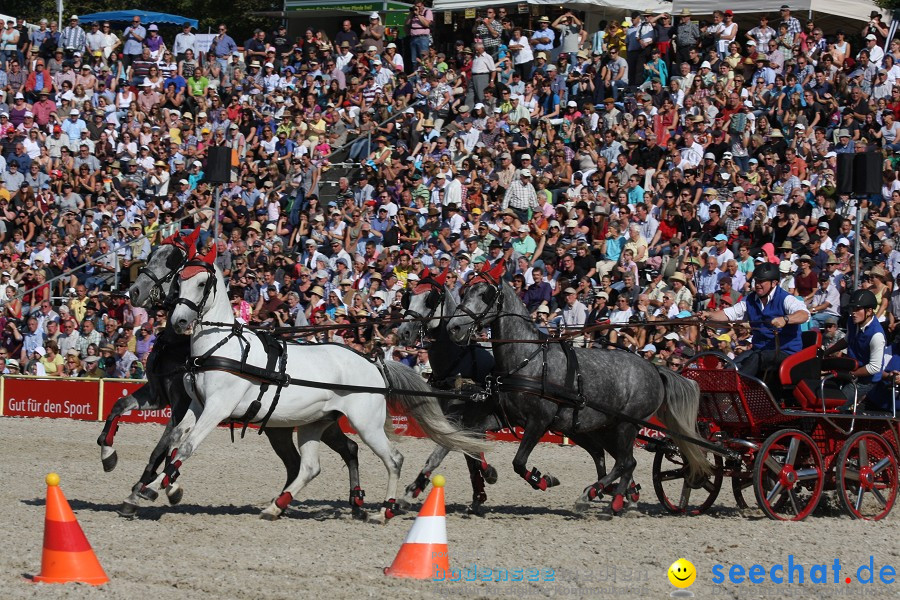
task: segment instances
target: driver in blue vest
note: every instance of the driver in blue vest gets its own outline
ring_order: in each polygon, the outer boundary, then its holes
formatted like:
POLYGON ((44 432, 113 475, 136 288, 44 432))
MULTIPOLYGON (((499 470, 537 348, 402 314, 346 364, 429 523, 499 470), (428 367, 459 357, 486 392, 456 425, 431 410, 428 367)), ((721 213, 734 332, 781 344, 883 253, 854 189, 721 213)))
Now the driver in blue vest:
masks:
POLYGON ((701 319, 713 321, 749 321, 753 330, 752 349, 739 355, 735 361, 739 371, 744 375, 756 376, 768 367, 775 365, 802 348, 800 325, 808 321, 810 316, 804 302, 789 294, 778 285, 780 274, 778 268, 770 263, 761 263, 753 272, 754 292, 733 306, 721 310, 701 312, 701 319))
POLYGON ((860 404, 871 389, 881 380, 886 342, 884 331, 875 314, 878 303, 874 293, 866 289, 853 291, 849 303, 851 319, 847 327, 847 336, 833 345, 828 350, 828 354, 833 354, 846 348, 848 356, 856 360, 858 367, 850 372, 856 378, 855 385, 849 384, 842 387, 845 395, 852 403, 855 393, 860 404))

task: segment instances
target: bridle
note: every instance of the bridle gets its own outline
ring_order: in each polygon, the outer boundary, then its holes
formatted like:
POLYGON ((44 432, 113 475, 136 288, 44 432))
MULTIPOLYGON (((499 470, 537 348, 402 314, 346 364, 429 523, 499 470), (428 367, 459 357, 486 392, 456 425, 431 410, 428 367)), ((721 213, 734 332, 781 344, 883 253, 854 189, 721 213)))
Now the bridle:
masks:
POLYGON ((428 276, 422 279, 417 287, 411 291, 407 290, 401 298, 401 305, 404 310, 403 315, 404 320, 411 317, 416 321, 420 322, 419 335, 419 343, 424 347, 426 331, 430 330, 428 325, 434 316, 437 310, 445 301, 447 292, 446 287, 428 276), (423 314, 410 308, 410 300, 413 295, 428 294, 424 303, 429 313, 423 314))
POLYGON ((205 306, 210 296, 216 294, 216 278, 215 267, 211 264, 199 259, 192 259, 185 263, 181 276, 182 281, 192 278, 200 273, 190 271, 195 267, 206 273, 207 277, 204 283, 203 293, 198 304, 189 299, 180 297, 175 300, 174 307, 182 304, 196 313, 198 320, 202 317, 205 306), (190 273, 186 276, 185 277, 185 273, 190 273))
POLYGON ((469 280, 462 288, 460 294, 463 298, 467 290, 477 284, 482 283, 486 284, 490 286, 486 291, 482 293, 481 297, 485 304, 484 308, 480 313, 476 313, 466 307, 464 301, 457 306, 457 310, 469 316, 472 321, 466 335, 466 340, 470 339, 474 332, 493 309, 500 315, 503 300, 501 286, 503 285, 502 281, 493 277, 490 273, 485 271, 478 273, 469 280))
POLYGON ((162 277, 157 276, 147 265, 141 267, 138 272, 139 275, 144 275, 153 282, 153 286, 150 291, 148 296, 151 303, 156 304, 167 304, 174 291, 171 285, 169 293, 164 296, 164 285, 173 281, 176 276, 187 263, 188 255, 188 251, 182 244, 176 243, 171 244, 179 253, 179 258, 175 267, 168 265, 170 270, 162 277))
POLYGON ((419 285, 411 291, 406 291, 401 300, 401 305, 404 310, 403 314, 404 318, 410 316, 425 321, 430 321, 433 317, 438 307, 443 304, 447 292, 445 287, 437 282, 429 278, 425 278, 420 281, 419 285), (409 308, 411 296, 420 295, 424 293, 428 293, 425 304, 429 312, 425 315, 409 308))

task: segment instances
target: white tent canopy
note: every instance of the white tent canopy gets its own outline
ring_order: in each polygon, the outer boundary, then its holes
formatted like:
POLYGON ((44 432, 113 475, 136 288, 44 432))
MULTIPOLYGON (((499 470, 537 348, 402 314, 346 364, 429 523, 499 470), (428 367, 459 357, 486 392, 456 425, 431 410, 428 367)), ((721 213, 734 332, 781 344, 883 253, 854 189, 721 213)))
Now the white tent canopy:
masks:
POLYGON ((788 3, 783 0, 759 0, 752 2, 735 2, 724 4, 716 0, 674 0, 672 6, 672 14, 676 15, 686 8, 693 15, 710 15, 716 10, 729 7, 736 15, 743 14, 754 14, 767 13, 777 20, 780 7, 784 4, 791 5, 791 15, 802 21, 809 17, 811 12, 816 17, 834 17, 864 21, 869 20, 870 13, 874 10, 884 15, 883 22, 890 22, 890 11, 881 9, 875 4, 869 0, 792 0, 788 3))
MULTIPOLYGON (((628 13, 634 10, 645 12, 659 13, 668 11, 671 7, 671 3, 661 0, 582 0, 570 2, 557 0, 527 0, 528 4, 564 7, 591 13, 617 15, 628 13)), ((434 11, 451 11, 511 4, 515 4, 519 2, 508 2, 493 0, 434 0, 434 11)))

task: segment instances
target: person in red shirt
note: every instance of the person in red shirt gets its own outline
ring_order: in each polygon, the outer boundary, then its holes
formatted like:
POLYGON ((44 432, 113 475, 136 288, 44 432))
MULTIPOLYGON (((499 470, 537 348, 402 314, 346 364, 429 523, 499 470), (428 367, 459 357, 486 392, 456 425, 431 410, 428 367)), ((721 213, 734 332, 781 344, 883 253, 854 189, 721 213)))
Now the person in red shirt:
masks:
POLYGON ((794 274, 795 286, 797 295, 806 298, 814 293, 818 287, 818 281, 816 273, 812 269, 813 259, 808 255, 804 254, 798 260, 799 270, 794 274))
MULTIPOLYGON (((801 180, 807 179, 807 165, 805 160, 797 156, 795 148, 787 148, 785 152, 785 163, 791 168, 791 173, 801 180)), ((798 131, 798 135, 805 133, 798 131)))

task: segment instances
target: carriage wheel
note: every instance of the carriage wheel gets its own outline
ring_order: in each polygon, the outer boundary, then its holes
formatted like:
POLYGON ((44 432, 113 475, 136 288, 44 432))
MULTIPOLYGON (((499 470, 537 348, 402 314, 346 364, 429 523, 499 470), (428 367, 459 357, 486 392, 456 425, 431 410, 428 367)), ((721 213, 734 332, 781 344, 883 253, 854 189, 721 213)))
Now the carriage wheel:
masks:
POLYGON ((855 519, 879 520, 888 515, 896 499, 898 487, 898 465, 897 460, 888 442, 880 435, 870 432, 858 432, 845 443, 838 456, 836 464, 838 496, 845 510, 855 519))
POLYGON ((772 519, 800 521, 813 512, 821 497, 824 487, 824 472, 821 454, 812 438, 804 432, 797 430, 781 430, 769 436, 758 453, 754 464, 753 477, 754 491, 760 508, 772 519))
MULTIPOLYGON (((713 455, 713 472, 698 484, 689 483, 687 477, 688 469, 681 453, 675 448, 668 450, 660 450, 655 453, 652 476, 654 489, 659 500, 666 510, 674 514, 698 515, 709 509, 716 499, 721 488, 723 478, 722 459, 719 455, 713 455)), ((705 453, 708 460, 710 453, 705 453)))
POLYGON ((753 486, 753 481, 752 472, 744 472, 732 476, 731 479, 732 490, 736 504, 739 509, 747 509, 751 506, 744 497, 744 494, 747 489, 753 486))

